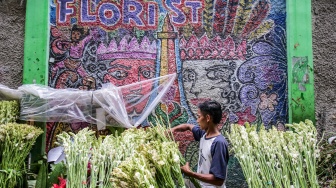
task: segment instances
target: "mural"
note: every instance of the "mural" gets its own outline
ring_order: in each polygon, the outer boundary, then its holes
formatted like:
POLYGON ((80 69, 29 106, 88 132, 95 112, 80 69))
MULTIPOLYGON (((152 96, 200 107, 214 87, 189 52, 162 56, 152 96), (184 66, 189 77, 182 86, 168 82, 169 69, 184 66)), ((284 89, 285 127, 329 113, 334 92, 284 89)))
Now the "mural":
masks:
MULTIPOLYGON (((104 83, 111 83, 120 86, 172 73, 177 73, 178 77, 165 97, 143 124, 145 126, 154 119, 156 115, 169 114, 164 121, 174 126, 185 122, 196 123, 195 115, 198 103, 211 99, 219 101, 224 112, 222 119, 222 124, 231 123, 257 122, 262 123, 267 127, 274 125, 282 127, 287 120, 287 75, 286 32, 285 25, 286 13, 285 0, 150 0, 50 0, 50 48, 49 71, 49 86, 56 88, 76 88, 84 90, 95 90, 101 88, 104 83)), ((129 95, 125 96, 125 100, 135 104, 133 109, 128 109, 128 113, 135 117, 145 109, 148 101, 136 101, 137 97, 145 94, 150 88, 139 88, 128 91, 129 95)), ((53 147, 52 141, 57 133, 62 129, 75 132, 83 127, 92 126, 84 123, 80 124, 49 123, 47 138, 49 143, 47 147, 53 147)), ((192 139, 191 134, 175 135, 181 144, 180 149, 185 152, 192 139)), ((301 77, 295 81, 303 82, 301 77)))

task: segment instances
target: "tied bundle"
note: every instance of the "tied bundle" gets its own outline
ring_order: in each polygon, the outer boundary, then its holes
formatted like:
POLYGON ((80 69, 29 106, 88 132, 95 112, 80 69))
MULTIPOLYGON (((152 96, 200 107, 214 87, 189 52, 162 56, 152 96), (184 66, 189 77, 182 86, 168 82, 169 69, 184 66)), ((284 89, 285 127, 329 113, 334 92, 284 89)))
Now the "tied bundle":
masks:
POLYGON ((129 187, 146 187, 150 188, 163 187, 185 187, 183 177, 180 168, 180 153, 178 149, 178 145, 165 135, 166 129, 161 126, 155 126, 145 130, 141 129, 130 129, 124 132, 121 137, 125 140, 123 145, 129 148, 127 142, 131 142, 134 149, 128 152, 130 155, 117 167, 113 170, 111 178, 112 184, 116 187, 124 186, 129 187))
POLYGON ((91 187, 89 188, 98 187, 110 188, 117 187, 135 187, 158 188, 167 188, 176 187, 181 188, 185 187, 183 176, 180 167, 184 160, 172 135, 162 124, 156 124, 158 125, 146 128, 134 128, 128 129, 119 134, 117 131, 113 135, 109 135, 104 138, 99 137, 98 139, 94 136, 94 132, 86 128, 80 131, 76 134, 68 133, 63 133, 58 136, 58 144, 63 146, 66 155, 67 179, 67 188, 77 187, 91 187))
POLYGON ((5 125, 0 125, 0 187, 4 187, 11 188, 16 187, 17 183, 22 182, 22 177, 25 167, 25 160, 33 146, 38 136, 42 134, 43 130, 39 128, 25 124, 9 123, 5 125))

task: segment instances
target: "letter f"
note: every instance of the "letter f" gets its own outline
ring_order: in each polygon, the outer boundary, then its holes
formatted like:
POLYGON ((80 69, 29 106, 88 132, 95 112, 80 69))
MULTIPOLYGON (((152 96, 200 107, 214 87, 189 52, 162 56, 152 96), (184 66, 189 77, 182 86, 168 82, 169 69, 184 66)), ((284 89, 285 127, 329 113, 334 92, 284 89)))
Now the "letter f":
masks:
POLYGON ((70 3, 74 3, 75 0, 57 0, 57 3, 59 3, 59 10, 58 14, 59 16, 59 20, 57 20, 61 23, 67 22, 66 21, 66 17, 67 15, 71 15, 74 11, 73 8, 69 8, 66 6, 70 3))

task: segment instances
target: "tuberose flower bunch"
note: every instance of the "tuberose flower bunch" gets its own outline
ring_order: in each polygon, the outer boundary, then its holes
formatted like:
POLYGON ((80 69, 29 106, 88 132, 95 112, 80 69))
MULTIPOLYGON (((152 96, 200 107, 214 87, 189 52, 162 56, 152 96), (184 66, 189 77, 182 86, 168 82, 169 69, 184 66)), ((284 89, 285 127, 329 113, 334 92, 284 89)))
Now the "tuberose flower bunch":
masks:
POLYGON ((42 134, 43 130, 39 128, 30 125, 24 124, 8 123, 4 125, 0 125, 0 187, 12 188, 16 186, 20 182, 23 180, 22 177, 24 170, 25 166, 25 160, 33 146, 38 136, 42 134))
POLYGON ((59 145, 63 145, 66 156, 67 178, 67 188, 86 188, 88 183, 87 181, 88 171, 87 167, 89 162, 89 158, 91 154, 91 149, 96 139, 94 134, 96 133, 86 128, 76 133, 78 134, 64 132, 57 136, 59 145))
POLYGON ((316 129, 311 120, 306 120, 305 122, 295 123, 285 125, 290 128, 287 132, 280 131, 275 128, 266 131, 262 125, 260 130, 257 130, 257 126, 253 125, 251 126, 247 123, 243 126, 236 124, 231 126, 231 130, 228 134, 234 153, 241 165, 249 187, 273 187, 277 188, 288 187, 319 187, 316 174, 316 163, 319 152, 317 145, 317 134, 316 129))
POLYGON ((67 176, 67 188, 76 187, 102 187, 106 188, 113 187, 147 187, 145 188, 185 187, 183 177, 180 169, 180 165, 183 160, 177 144, 173 140, 171 133, 167 133, 167 129, 161 125, 158 125, 146 128, 136 128, 128 129, 120 134, 109 135, 104 138, 94 138, 92 130, 84 129, 75 134, 69 133, 63 133, 58 136, 59 141, 59 145, 63 145, 66 156, 67 176), (90 164, 90 173, 87 175, 87 165, 90 164))

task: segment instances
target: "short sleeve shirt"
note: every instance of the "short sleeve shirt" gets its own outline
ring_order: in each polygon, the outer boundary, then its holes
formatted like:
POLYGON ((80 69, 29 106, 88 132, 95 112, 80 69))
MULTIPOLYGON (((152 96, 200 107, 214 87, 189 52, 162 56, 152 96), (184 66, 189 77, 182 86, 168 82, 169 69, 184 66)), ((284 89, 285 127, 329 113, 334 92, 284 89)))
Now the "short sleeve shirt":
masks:
MULTIPOLYGON (((227 166, 229 158, 228 144, 225 138, 221 135, 209 138, 205 138, 205 131, 198 126, 194 126, 192 130, 194 137, 196 141, 200 141, 199 154, 197 173, 206 174, 213 174, 217 178, 225 180, 227 176, 227 166)), ((203 188, 225 188, 225 181, 222 186, 217 186, 203 182, 199 182, 203 188)))

